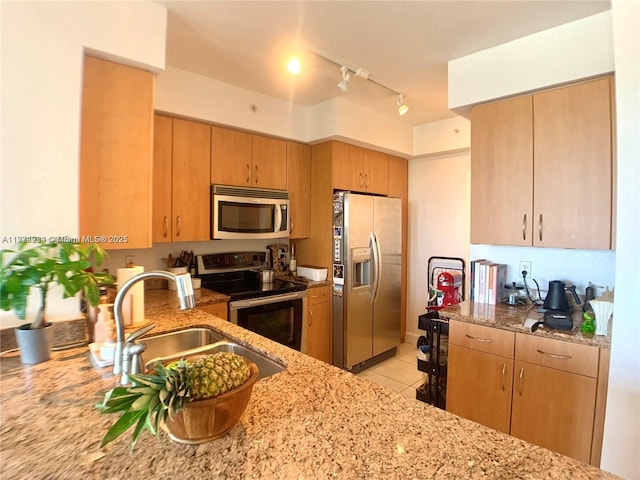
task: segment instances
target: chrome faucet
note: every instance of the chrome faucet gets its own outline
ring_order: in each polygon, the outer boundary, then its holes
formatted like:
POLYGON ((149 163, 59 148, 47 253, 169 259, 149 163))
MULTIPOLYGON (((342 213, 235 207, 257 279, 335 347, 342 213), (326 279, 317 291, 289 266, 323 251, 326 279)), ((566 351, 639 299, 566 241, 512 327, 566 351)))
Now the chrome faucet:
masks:
POLYGON ((175 282, 176 288, 181 310, 187 310, 195 307, 195 300, 190 273, 176 275, 169 272, 157 270, 141 273, 130 278, 120 287, 114 301, 114 321, 116 325, 116 334, 117 338, 114 359, 113 374, 122 374, 120 382, 123 386, 129 383, 128 371, 123 371, 123 364, 129 368, 130 363, 124 359, 125 352, 124 345, 124 325, 122 312, 122 308, 125 295, 135 283, 151 278, 163 278, 175 282))

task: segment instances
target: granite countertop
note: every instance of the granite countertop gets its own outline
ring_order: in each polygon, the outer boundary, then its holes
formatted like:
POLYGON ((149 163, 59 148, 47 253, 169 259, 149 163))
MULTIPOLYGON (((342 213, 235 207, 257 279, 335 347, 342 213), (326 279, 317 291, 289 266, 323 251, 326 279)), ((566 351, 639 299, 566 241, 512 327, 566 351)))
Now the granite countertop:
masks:
POLYGON ((258 381, 254 387, 250 402, 239 423, 226 435, 212 442, 197 446, 182 445, 172 441, 161 431, 157 437, 144 432, 139 439, 134 452, 129 451, 129 432, 103 449, 99 447, 102 436, 118 416, 101 414, 93 407, 116 382, 109 368, 93 367, 86 347, 54 353, 50 361, 32 366, 22 366, 17 353, 0 357, 0 477, 4 479, 112 479, 149 478, 306 479, 333 478, 356 479, 469 478, 565 478, 578 479, 617 478, 611 474, 409 398, 283 346, 197 309, 187 312, 167 308, 174 293, 164 291, 146 296, 147 318, 157 324, 154 333, 188 326, 207 325, 242 343, 249 344, 286 364, 284 371, 258 381))
POLYGON ((523 326, 524 320, 528 318, 542 320, 543 314, 537 312, 537 308, 530 304, 519 306, 513 306, 506 304, 492 305, 465 301, 458 304, 443 308, 439 313, 441 317, 512 331, 520 333, 556 339, 569 342, 588 345, 606 349, 610 349, 611 339, 611 318, 608 327, 608 333, 605 337, 591 333, 584 333, 579 330, 582 322, 582 311, 578 308, 573 310, 572 316, 574 327, 571 331, 554 330, 541 326, 536 332, 532 332, 530 327, 523 326))

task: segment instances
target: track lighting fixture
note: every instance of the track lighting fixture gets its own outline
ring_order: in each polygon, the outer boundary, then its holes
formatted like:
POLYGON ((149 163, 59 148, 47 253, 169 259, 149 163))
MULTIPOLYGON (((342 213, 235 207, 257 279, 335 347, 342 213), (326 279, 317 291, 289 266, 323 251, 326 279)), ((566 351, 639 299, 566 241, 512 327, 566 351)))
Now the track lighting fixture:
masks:
POLYGON ((341 71, 342 79, 337 85, 339 89, 345 92, 348 90, 348 83, 350 79, 350 74, 348 68, 345 66, 341 66, 340 71, 341 71))
POLYGON ((313 51, 308 51, 312 54, 334 65, 339 66, 342 78, 338 83, 337 86, 341 91, 346 92, 348 89, 348 83, 351 77, 351 73, 381 87, 389 91, 397 96, 397 100, 396 105, 400 116, 404 115, 408 112, 409 108, 404 102, 405 95, 379 82, 372 78, 370 73, 368 70, 361 68, 356 69, 350 68, 344 65, 313 51))
POLYGON ((398 95, 397 104, 398 112, 400 116, 404 115, 408 112, 409 108, 404 102, 404 97, 403 93, 398 95))

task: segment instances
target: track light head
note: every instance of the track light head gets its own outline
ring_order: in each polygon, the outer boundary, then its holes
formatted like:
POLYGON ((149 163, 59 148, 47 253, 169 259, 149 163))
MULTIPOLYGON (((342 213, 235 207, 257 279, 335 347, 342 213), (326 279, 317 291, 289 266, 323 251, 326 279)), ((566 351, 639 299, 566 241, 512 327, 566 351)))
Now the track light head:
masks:
POLYGON ((342 80, 337 84, 338 88, 344 92, 348 91, 348 83, 350 78, 350 74, 348 68, 345 66, 341 66, 341 67, 340 71, 342 76, 342 80))
POLYGON ((400 116, 404 115, 408 112, 409 108, 404 102, 404 94, 400 94, 398 95, 397 104, 398 112, 400 116))

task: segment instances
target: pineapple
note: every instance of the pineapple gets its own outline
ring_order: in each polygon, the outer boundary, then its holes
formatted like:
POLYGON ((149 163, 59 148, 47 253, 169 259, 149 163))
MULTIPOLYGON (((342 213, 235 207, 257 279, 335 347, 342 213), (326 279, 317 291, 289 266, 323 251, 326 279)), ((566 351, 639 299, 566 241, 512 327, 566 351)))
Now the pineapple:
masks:
POLYGON ((212 398, 238 387, 250 378, 250 368, 243 357, 231 352, 219 352, 190 361, 184 359, 165 366, 157 363, 154 375, 134 374, 130 375, 135 384, 130 387, 117 387, 107 392, 103 401, 95 406, 103 413, 125 412, 103 437, 101 448, 136 424, 131 443, 132 451, 141 432, 145 429, 157 435, 159 422, 180 411, 190 401, 212 398))

